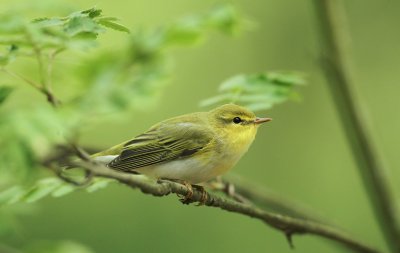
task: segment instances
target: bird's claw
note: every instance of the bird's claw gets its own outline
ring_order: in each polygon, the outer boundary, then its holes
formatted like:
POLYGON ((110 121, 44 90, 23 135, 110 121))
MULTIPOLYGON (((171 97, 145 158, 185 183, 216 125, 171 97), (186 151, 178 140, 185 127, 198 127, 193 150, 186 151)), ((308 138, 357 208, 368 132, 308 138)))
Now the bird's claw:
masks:
POLYGON ((193 189, 192 185, 185 181, 182 181, 184 182, 180 182, 187 188, 188 191, 187 194, 179 199, 180 202, 184 204, 189 204, 193 202, 192 198, 193 196, 193 189))
POLYGON ((201 193, 201 197, 198 204, 196 205, 199 206, 205 205, 205 203, 206 203, 208 199, 208 195, 203 186, 197 185, 193 185, 193 187, 197 188, 201 193))
POLYGON ((200 191, 201 193, 201 197, 199 201, 198 202, 197 206, 201 206, 205 204, 207 202, 208 196, 203 186, 197 185, 192 185, 186 182, 184 182, 184 185, 188 188, 188 192, 186 196, 183 197, 179 200, 184 204, 189 204, 195 202, 192 198, 194 194, 193 189, 194 188, 200 191))
POLYGON ((180 197, 179 201, 184 204, 189 204, 195 202, 193 199, 194 192, 193 189, 194 188, 201 192, 201 196, 198 204, 196 205, 199 206, 203 205, 207 202, 208 198, 208 195, 203 186, 197 185, 193 185, 184 180, 172 179, 161 178, 157 180, 158 184, 162 182, 162 180, 167 180, 178 183, 184 185, 187 189, 187 193, 185 196, 177 195, 180 197))

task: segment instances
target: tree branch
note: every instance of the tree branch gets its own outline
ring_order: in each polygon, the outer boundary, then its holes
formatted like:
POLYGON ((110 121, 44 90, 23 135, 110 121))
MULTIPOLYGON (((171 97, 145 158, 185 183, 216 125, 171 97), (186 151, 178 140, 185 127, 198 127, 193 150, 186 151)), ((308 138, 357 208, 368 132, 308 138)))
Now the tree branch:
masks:
POLYGON ((255 182, 250 182, 241 177, 237 175, 231 174, 224 178, 228 181, 222 180, 227 184, 232 184, 234 187, 236 193, 245 198, 245 199, 254 203, 258 206, 262 208, 276 212, 285 214, 290 216, 307 220, 315 221, 326 224, 332 224, 327 222, 322 216, 309 208, 295 201, 286 198, 261 186, 254 183, 255 182))
MULTIPOLYGON (((266 211, 247 203, 242 203, 207 192, 207 198, 204 205, 212 207, 217 207, 227 211, 241 214, 258 219, 275 228, 281 231, 286 235, 290 243, 292 235, 299 234, 305 234, 307 233, 317 235, 338 242, 347 247, 357 252, 361 252, 370 253, 378 251, 368 245, 353 238, 346 233, 334 227, 312 221, 294 218, 266 211)), ((184 196, 188 194, 189 190, 186 186, 167 180, 160 180, 157 183, 142 176, 133 175, 116 171, 90 161, 79 162, 79 166, 90 172, 92 176, 114 179, 130 187, 140 189, 143 193, 155 196, 164 196, 172 193, 184 196)), ((192 202, 200 202, 203 197, 201 190, 193 188, 192 202)))
POLYGON ((347 29, 344 9, 340 0, 314 0, 315 4, 323 49, 324 70, 327 80, 332 92, 333 98, 341 119, 342 124, 354 154, 361 175, 369 196, 373 204, 374 209, 387 243, 393 252, 400 253, 400 226, 398 217, 396 217, 399 212, 396 207, 396 201, 390 187, 390 183, 384 163, 383 159, 373 139, 373 132, 363 107, 361 99, 353 79, 353 68, 350 49, 350 36, 347 29))

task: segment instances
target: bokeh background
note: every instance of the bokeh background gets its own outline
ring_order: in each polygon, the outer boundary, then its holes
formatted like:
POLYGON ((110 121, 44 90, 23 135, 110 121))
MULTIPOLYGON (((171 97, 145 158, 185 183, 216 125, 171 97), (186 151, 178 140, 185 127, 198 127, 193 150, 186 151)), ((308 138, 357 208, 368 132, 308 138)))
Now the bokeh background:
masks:
MULTIPOLYGON (((97 6, 114 16, 121 18, 121 22, 129 27, 150 27, 164 24, 184 15, 205 11, 221 2, 234 4, 252 23, 252 27, 233 39, 219 34, 213 34, 203 43, 197 47, 173 50, 174 72, 168 86, 155 106, 150 110, 135 111, 123 117, 98 119, 82 131, 80 143, 102 149, 118 143, 143 132, 151 125, 165 118, 199 110, 199 101, 216 94, 218 85, 228 78, 240 73, 253 73, 268 70, 296 70, 306 73, 308 86, 298 88, 302 96, 302 101, 283 104, 261 114, 274 118, 273 122, 261 128, 251 149, 232 171, 237 174, 284 196, 306 205, 365 241, 387 250, 356 167, 330 94, 320 68, 318 38, 312 1, 295 1, 285 0, 221 1, 213 0, 193 1, 175 0, 165 1, 143 0, 130 1, 116 0, 77 0, 68 2, 80 9, 97 6)), ((29 208, 30 212, 17 218, 19 235, 2 239, 10 245, 27 245, 34 241, 60 241, 69 240, 81 243, 98 253, 163 252, 347 252, 343 248, 318 237, 306 235, 294 237, 295 251, 290 249, 283 234, 254 219, 212 208, 180 205, 175 196, 160 198, 148 196, 121 185, 114 185, 95 193, 79 192, 60 198, 47 198, 29 208)), ((384 154, 398 199, 400 195, 400 159, 399 153, 400 135, 399 99, 400 35, 398 28, 400 1, 344 1, 352 37, 356 82, 374 126, 374 132, 380 151, 384 154)), ((124 38, 123 34, 108 33, 101 38, 102 51, 118 46, 124 38)), ((2 0, 1 9, 16 1, 2 0)), ((32 91, 17 91, 21 99, 32 91)), ((18 1, 23 5, 30 1, 18 1)))

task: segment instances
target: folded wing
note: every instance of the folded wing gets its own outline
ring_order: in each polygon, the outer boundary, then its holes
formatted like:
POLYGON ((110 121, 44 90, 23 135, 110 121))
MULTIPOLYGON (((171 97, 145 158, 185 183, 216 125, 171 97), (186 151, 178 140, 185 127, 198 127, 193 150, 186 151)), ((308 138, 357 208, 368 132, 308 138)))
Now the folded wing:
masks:
POLYGON ((155 126, 145 133, 136 137, 124 144, 121 154, 108 164, 109 167, 122 171, 135 173, 135 169, 165 162, 189 157, 202 150, 212 141, 213 137, 212 131, 204 129, 204 125, 193 123, 172 122, 170 123, 162 123, 155 126))

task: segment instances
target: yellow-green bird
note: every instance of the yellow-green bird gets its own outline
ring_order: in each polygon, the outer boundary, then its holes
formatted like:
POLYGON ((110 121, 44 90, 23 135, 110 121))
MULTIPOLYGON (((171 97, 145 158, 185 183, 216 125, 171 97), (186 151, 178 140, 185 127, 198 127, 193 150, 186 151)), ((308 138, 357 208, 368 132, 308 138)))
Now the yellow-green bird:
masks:
POLYGON ((113 169, 131 173, 143 174, 156 179, 168 179, 182 181, 191 184, 196 184, 208 181, 224 173, 233 167, 248 149, 255 137, 258 127, 262 123, 270 121, 270 118, 259 118, 252 112, 243 107, 232 104, 226 104, 207 112, 196 112, 168 119, 153 126, 146 132, 128 141, 122 143, 102 152, 93 155, 94 160, 103 163, 108 167, 113 169))

